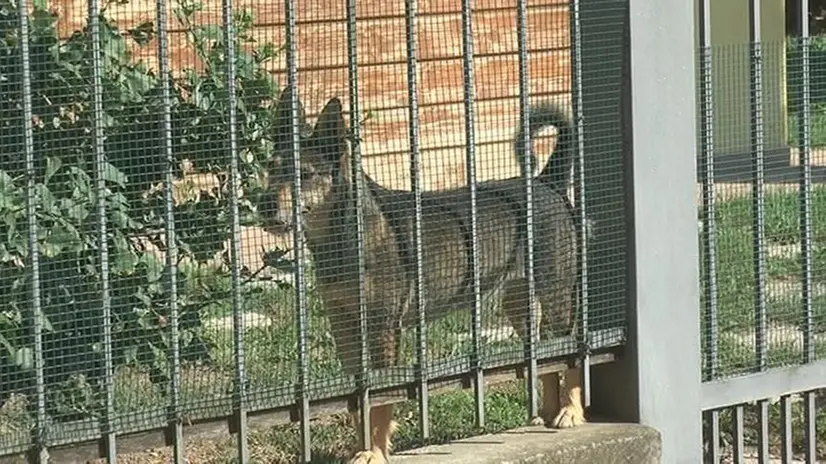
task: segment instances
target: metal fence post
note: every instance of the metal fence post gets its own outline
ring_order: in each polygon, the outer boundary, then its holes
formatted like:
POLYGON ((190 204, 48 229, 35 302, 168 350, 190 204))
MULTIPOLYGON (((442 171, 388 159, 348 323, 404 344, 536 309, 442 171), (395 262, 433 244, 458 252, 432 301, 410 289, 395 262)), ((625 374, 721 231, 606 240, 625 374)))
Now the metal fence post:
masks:
MULTIPOLYGON (((812 146, 811 131, 811 43, 809 25, 809 0, 801 0, 797 2, 796 27, 799 38, 801 56, 795 70, 800 80, 800 87, 796 104, 798 111, 798 142, 800 174, 799 182, 800 188, 800 209, 802 304, 804 316, 804 345, 803 362, 808 363, 816 360, 814 332, 814 320, 812 290, 813 249, 812 244, 813 229, 812 214, 812 185, 811 152, 812 146)), ((815 462, 817 453, 816 422, 817 418, 816 401, 816 392, 810 391, 804 394, 804 426, 805 432, 804 451, 807 462, 815 462)))
MULTIPOLYGON (((577 132, 577 158, 575 190, 578 212, 585 212, 592 225, 581 247, 582 272, 587 279, 587 286, 582 287, 581 313, 588 318, 587 331, 593 334, 602 329, 609 329, 618 322, 627 327, 628 321, 624 314, 628 283, 623 268, 630 254, 626 247, 624 182, 622 176, 614 174, 623 170, 624 134, 622 108, 624 54, 627 40, 623 40, 628 21, 628 3, 611 0, 572 1, 572 68, 573 106, 577 132)), ((623 408, 631 406, 622 399, 633 395, 633 389, 623 393, 618 389, 626 386, 614 384, 614 377, 623 374, 625 367, 611 363, 589 367, 586 391, 592 412, 598 415, 629 416, 623 408)), ((598 339, 585 340, 589 343, 598 344, 598 339)))
POLYGON ((107 192, 105 174, 107 161, 104 144, 105 131, 104 120, 104 96, 103 77, 104 69, 100 21, 101 9, 98 0, 89 0, 88 5, 88 16, 91 39, 92 61, 92 93, 95 161, 95 176, 98 254, 100 278, 101 328, 104 349, 103 416, 101 423, 101 449, 110 464, 117 463, 116 427, 113 423, 115 414, 114 404, 115 398, 115 388, 112 343, 112 313, 111 290, 107 224, 107 192))
POLYGON ((180 321, 178 303, 178 247, 176 235, 174 201, 174 181, 175 157, 173 149, 172 102, 169 54, 168 5, 166 0, 156 0, 156 14, 158 41, 158 53, 161 97, 163 111, 160 117, 161 129, 159 136, 163 138, 164 178, 164 202, 166 243, 168 248, 166 254, 166 290, 169 315, 171 363, 170 370, 170 384, 168 401, 168 432, 173 448, 173 462, 177 464, 185 462, 183 430, 183 413, 181 401, 181 353, 179 325, 180 321))
POLYGON ((293 155, 292 159, 294 176, 292 188, 293 220, 293 246, 296 265, 294 273, 296 302, 295 307, 297 319, 296 329, 298 337, 298 370, 296 402, 300 424, 300 462, 308 462, 312 461, 310 418, 309 365, 310 360, 309 345, 309 319, 306 282, 304 232, 302 217, 302 189, 300 135, 300 116, 298 75, 298 55, 297 4, 296 0, 285 0, 285 22, 287 85, 289 89, 290 135, 290 144, 293 155))
POLYGON ((229 187, 231 192, 230 197, 231 229, 230 264, 232 289, 231 294, 233 321, 233 345, 235 361, 235 382, 232 399, 234 431, 237 437, 237 460, 246 464, 249 460, 247 407, 247 373, 246 369, 244 304, 241 287, 242 283, 241 274, 241 229, 238 194, 241 184, 239 160, 239 150, 237 118, 236 83, 236 41, 233 7, 233 0, 222 0, 223 38, 225 42, 226 82, 228 98, 226 155, 230 164, 229 187))
POLYGON ((422 239, 422 185, 420 148, 418 71, 418 0, 405 0, 407 55, 407 74, 409 113, 409 127, 411 187, 414 193, 414 222, 412 247, 415 251, 416 261, 415 286, 415 295, 417 319, 416 330, 416 373, 418 386, 421 440, 427 440, 430 435, 427 345, 426 310, 427 303, 424 285, 424 277, 422 239))
POLYGON ((695 36, 693 3, 676 0, 630 0, 628 42, 630 49, 625 111, 629 140, 626 151, 626 214, 628 227, 629 338, 626 368, 616 379, 635 393, 635 398, 626 398, 635 408, 633 419, 660 430, 663 439, 662 461, 669 463, 702 463, 699 292, 697 217, 695 202, 696 178, 695 36))
POLYGON ((34 347, 34 365, 33 392, 34 400, 29 402, 29 410, 34 420, 31 430, 32 445, 30 462, 45 463, 49 462, 48 441, 48 428, 46 406, 46 388, 43 337, 44 318, 41 291, 41 279, 40 256, 38 237, 35 156, 33 128, 33 103, 29 27, 28 2, 20 0, 18 4, 21 69, 21 88, 23 109, 24 147, 26 182, 26 207, 29 262, 26 269, 29 274, 29 290, 30 304, 27 316, 31 318, 32 332, 32 343, 34 347))

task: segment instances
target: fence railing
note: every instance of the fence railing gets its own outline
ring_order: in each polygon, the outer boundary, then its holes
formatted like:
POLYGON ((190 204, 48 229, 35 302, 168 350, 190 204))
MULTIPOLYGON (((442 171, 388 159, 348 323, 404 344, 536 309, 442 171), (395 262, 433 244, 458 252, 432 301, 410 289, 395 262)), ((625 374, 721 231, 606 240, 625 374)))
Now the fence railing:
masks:
MULTIPOLYGON (((90 0, 85 22, 70 14, 75 5, 8 2, 0 11, 4 36, 0 91, 9 111, 3 117, 0 163, 3 311, 0 320, 0 455, 30 454, 32 461, 74 461, 100 455, 112 461, 122 454, 169 443, 176 463, 185 457, 184 436, 210 435, 230 424, 237 460, 250 461, 250 430, 257 423, 298 423, 298 446, 281 452, 308 462, 319 450, 311 419, 351 410, 362 448, 385 450, 390 437, 370 432, 394 417, 387 404, 415 398, 415 419, 400 426, 416 428, 417 443, 433 440, 431 392, 473 387, 473 425, 489 430, 487 391, 503 381, 522 379, 519 421, 540 417, 559 426, 576 425, 578 415, 553 417, 548 393, 561 372, 590 398, 590 366, 613 361, 625 339, 624 228, 614 228, 623 202, 605 203, 622 192, 620 171, 589 170, 588 165, 622 166, 623 157, 617 123, 588 127, 586 108, 619 96, 619 79, 601 96, 589 95, 582 39, 589 22, 579 2, 503 2, 477 6, 468 0, 456 7, 410 1, 391 3, 347 2, 324 11, 298 1, 241 11, 231 0, 215 5, 191 1, 108 3, 90 0), (556 126, 556 137, 543 136, 544 126, 556 126), (591 245, 600 259, 590 268, 591 245), (560 97, 571 102, 542 107, 560 97)), ((592 46, 616 39, 597 34, 592 46)), ((626 8, 615 1, 613 12, 622 18, 626 8)))
POLYGON ((73 3, 0 3, 0 93, 6 112, 0 115, 0 293, 0 455, 30 454, 31 460, 74 461, 171 445, 176 462, 196 451, 184 447, 199 436, 224 436, 223 457, 248 462, 256 452, 255 430, 276 425, 272 461, 348 456, 352 448, 384 451, 396 419, 402 448, 522 424, 538 417, 560 426, 549 398, 560 375, 596 413, 655 426, 663 435, 663 462, 741 461, 746 455, 819 458, 818 391, 826 385, 820 354, 820 265, 822 107, 821 38, 809 36, 808 2, 799 2, 797 38, 787 39, 778 3, 753 0, 739 12, 707 2, 631 1, 354 2, 323 6, 295 1, 244 8, 228 0, 219 5, 188 0, 120 3, 89 1, 82 15, 73 3), (448 412, 468 425, 452 429, 445 425, 448 412), (313 420, 349 412, 347 419, 313 420), (536 130, 550 121, 557 131, 536 130), (508 407, 491 406, 507 396, 508 407))
POLYGON ((702 364, 706 462, 741 461, 753 455, 763 462, 774 456, 791 463, 796 457, 812 463, 823 458, 817 444, 824 428, 818 425, 818 396, 826 381, 821 363, 819 328, 821 307, 818 290, 820 273, 818 203, 823 180, 819 158, 821 125, 818 121, 823 84, 816 70, 822 61, 818 45, 822 37, 810 37, 810 25, 816 20, 808 1, 787 2, 786 18, 794 18, 792 31, 766 21, 775 6, 768 2, 750 1, 743 45, 718 45, 713 41, 722 13, 709 2, 700 2, 700 117, 701 121, 700 180, 702 187, 702 307, 704 359, 702 364), (735 112, 747 116, 739 126, 748 125, 747 162, 735 153, 741 145, 723 132, 739 124, 724 120, 735 112), (747 104, 735 108, 732 62, 748 71, 740 86, 749 96, 747 104))

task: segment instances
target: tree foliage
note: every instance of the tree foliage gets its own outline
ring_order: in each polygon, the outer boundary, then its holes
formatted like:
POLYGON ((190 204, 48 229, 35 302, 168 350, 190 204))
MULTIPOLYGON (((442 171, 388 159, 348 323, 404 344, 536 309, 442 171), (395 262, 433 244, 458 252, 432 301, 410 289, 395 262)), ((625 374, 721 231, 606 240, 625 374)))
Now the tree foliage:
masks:
MULTIPOLYGON (((201 25, 194 20, 203 6, 195 0, 182 0, 174 12, 202 66, 162 76, 132 56, 132 45, 157 48, 155 24, 147 23, 125 31, 101 13, 100 27, 103 112, 94 114, 92 40, 88 26, 62 41, 57 35, 57 15, 39 3, 28 17, 30 52, 36 223, 43 322, 43 351, 50 412, 61 417, 93 413, 100 405, 104 357, 98 201, 105 204, 114 364, 133 365, 149 369, 156 383, 167 380, 170 351, 164 200, 162 184, 167 166, 163 125, 164 106, 160 79, 170 79, 172 139, 176 176, 186 164, 219 180, 218 190, 195 201, 178 201, 174 208, 180 262, 190 264, 178 266, 181 349, 185 360, 204 359, 208 351, 200 334, 199 311, 216 299, 214 284, 204 269, 230 236, 229 190, 228 99, 237 101, 238 152, 243 194, 241 205, 242 223, 256 223, 255 197, 261 193, 262 168, 270 152, 271 102, 278 93, 277 83, 264 67, 279 52, 272 44, 256 44, 251 35, 253 17, 248 11, 236 14, 236 94, 228 94, 223 26, 213 24, 201 25), (103 120, 105 163, 99 167, 106 182, 104 191, 96 189, 95 117, 103 120), (77 400, 76 384, 80 378, 94 395, 77 400)), ((32 391, 34 372, 33 303, 31 298, 32 268, 29 256, 22 64, 17 6, 13 0, 0 0, 0 123, 0 327, 0 395, 32 391)))

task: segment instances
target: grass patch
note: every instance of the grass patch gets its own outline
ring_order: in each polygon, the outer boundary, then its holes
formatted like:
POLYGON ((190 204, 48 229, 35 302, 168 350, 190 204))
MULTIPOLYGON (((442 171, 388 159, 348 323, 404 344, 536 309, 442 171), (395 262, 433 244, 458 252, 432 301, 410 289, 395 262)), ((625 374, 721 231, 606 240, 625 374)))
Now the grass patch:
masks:
MULTIPOLYGON (((811 142, 813 147, 826 147, 826 103, 813 103, 811 109, 811 117, 812 123, 811 142)), ((789 112, 788 120, 788 135, 787 140, 790 146, 795 147, 799 145, 799 116, 797 112, 789 112)))
MULTIPOLYGON (((813 146, 818 147, 826 147, 826 36, 811 37, 809 72, 810 82, 810 101, 812 105, 812 111, 811 115, 812 127, 811 137, 813 146)), ((788 108, 788 135, 787 139, 790 146, 798 146, 798 116, 800 109, 798 103, 800 99, 802 88, 801 72, 802 56, 799 39, 789 39, 786 43, 786 54, 787 76, 786 84, 788 108)))
MULTIPOLYGON (((716 211, 717 231, 717 274, 718 294, 717 315, 720 334, 736 334, 728 339, 721 335, 719 349, 721 375, 732 375, 749 371, 756 367, 753 346, 747 346, 746 338, 752 333, 755 321, 755 296, 756 290, 752 203, 750 195, 719 203, 716 211)), ((801 271, 799 198, 796 192, 768 192, 765 197, 766 287, 767 318, 770 325, 790 330, 800 328, 803 322, 801 271)), ((826 283, 826 189, 818 185, 813 191, 813 284, 815 288, 813 306, 817 332, 822 331, 826 317, 826 295, 818 294, 818 290, 826 283)), ((802 359, 802 343, 796 343, 801 333, 779 334, 769 352, 769 364, 775 366, 797 363, 802 359)), ((702 316, 706 321, 710 317, 704 303, 702 316)), ((707 334, 704 326, 704 343, 707 334)), ((705 284, 704 269, 702 275, 705 284)))
MULTIPOLYGON (((715 217, 717 225, 717 266, 718 366, 717 377, 729 377, 756 371, 757 365, 754 342, 755 306, 755 258, 753 238, 754 218, 750 194, 718 203, 715 217)), ((765 198, 766 282, 766 313, 769 325, 768 366, 775 367, 798 364, 803 361, 803 336, 804 308, 802 302, 802 260, 800 252, 800 206, 798 193, 791 190, 767 191, 765 198)), ((815 352, 817 358, 826 357, 826 232, 826 186, 814 185, 812 199, 812 213, 813 265, 812 269, 814 329, 816 335, 815 352)), ((757 443, 758 418, 756 405, 745 405, 746 445, 751 446, 757 443)), ((802 452, 804 440, 803 404, 797 401, 793 405, 794 448, 802 452)), ((777 451, 780 446, 780 403, 770 405, 770 445, 777 451)), ((721 411, 722 445, 730 447, 733 442, 733 410, 721 411)), ((818 449, 821 456, 826 455, 826 408, 817 408, 818 449)), ((703 291, 702 317, 705 322, 709 319, 703 291)), ((703 324, 703 350, 707 350, 708 330, 703 324)), ((826 136, 826 116, 823 117, 822 133, 826 136)), ((708 374, 709 368, 704 359, 703 372, 708 374)), ((701 267, 702 282, 705 286, 705 270, 701 267)))

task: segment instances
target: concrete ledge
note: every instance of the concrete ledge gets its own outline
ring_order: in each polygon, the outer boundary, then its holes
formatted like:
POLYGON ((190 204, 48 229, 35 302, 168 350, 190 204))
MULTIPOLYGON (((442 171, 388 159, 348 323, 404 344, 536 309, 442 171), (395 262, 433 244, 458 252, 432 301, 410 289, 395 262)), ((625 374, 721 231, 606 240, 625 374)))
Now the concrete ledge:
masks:
POLYGON ((393 455, 392 462, 409 464, 442 463, 466 464, 501 463, 515 463, 572 464, 576 463, 601 464, 623 463, 632 464, 659 464, 661 459, 661 440, 659 432, 651 428, 635 424, 622 424, 592 423, 570 430, 559 431, 541 427, 528 427, 498 434, 481 436, 457 441, 449 444, 430 446, 393 455))

